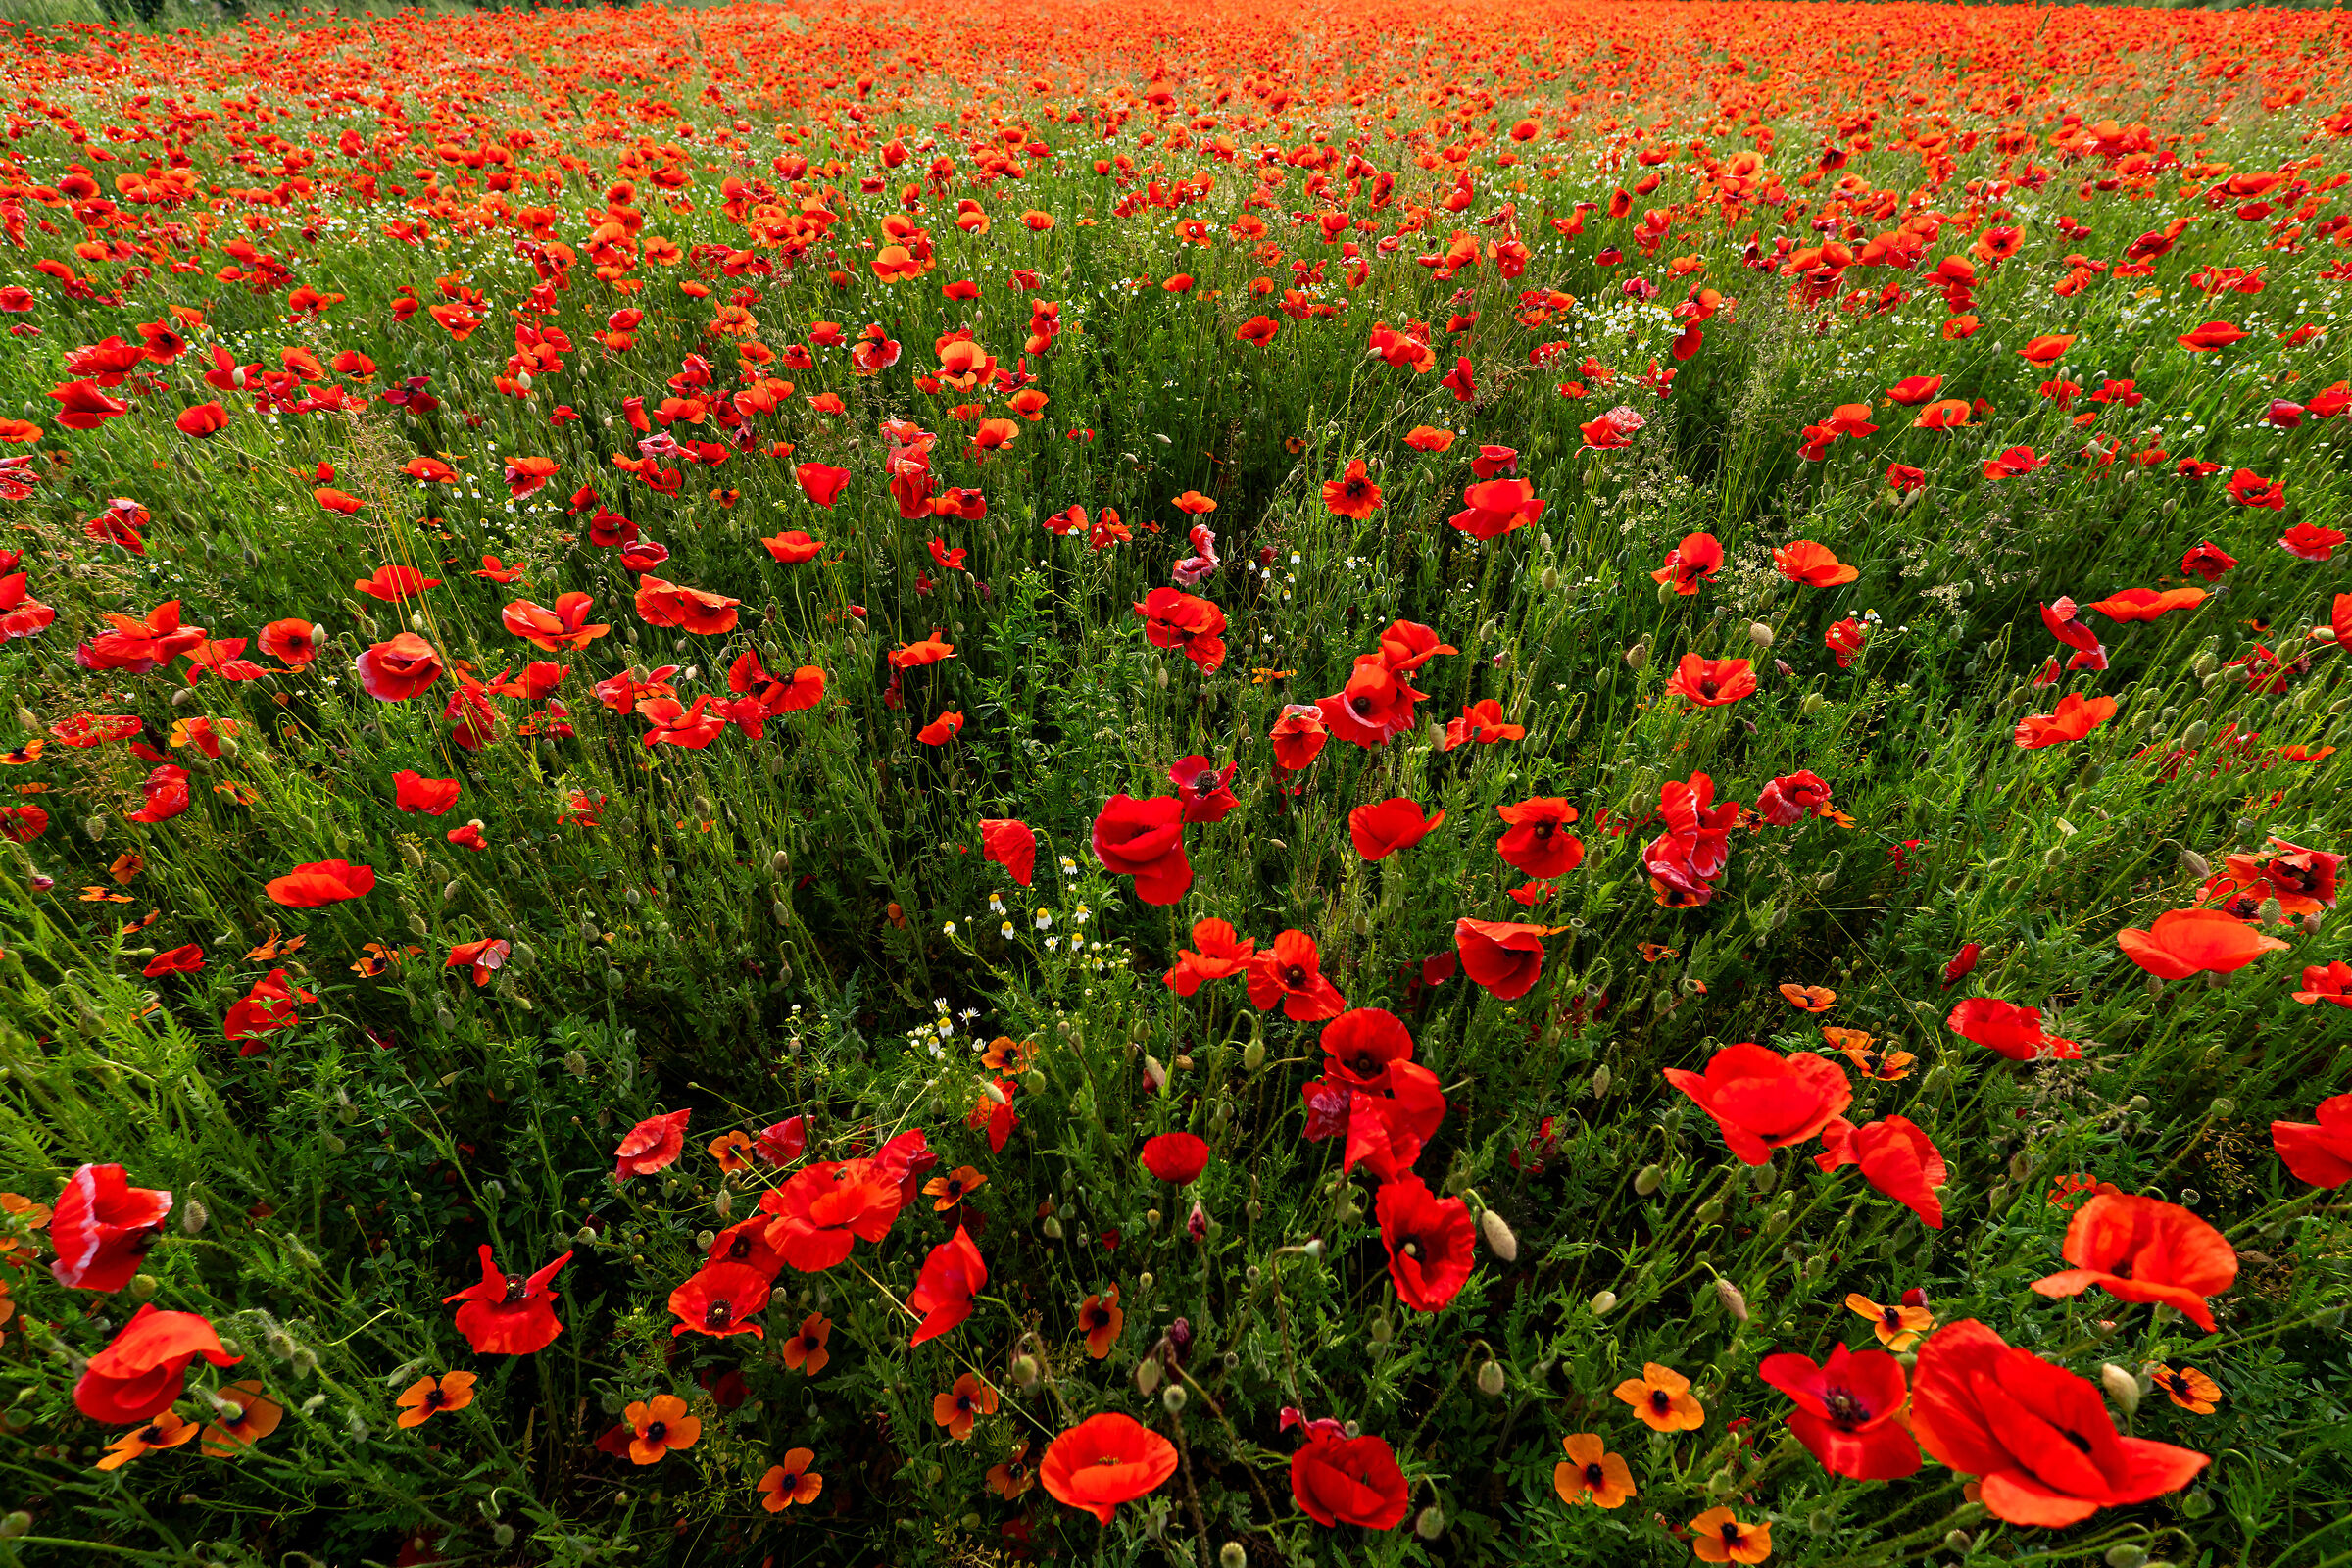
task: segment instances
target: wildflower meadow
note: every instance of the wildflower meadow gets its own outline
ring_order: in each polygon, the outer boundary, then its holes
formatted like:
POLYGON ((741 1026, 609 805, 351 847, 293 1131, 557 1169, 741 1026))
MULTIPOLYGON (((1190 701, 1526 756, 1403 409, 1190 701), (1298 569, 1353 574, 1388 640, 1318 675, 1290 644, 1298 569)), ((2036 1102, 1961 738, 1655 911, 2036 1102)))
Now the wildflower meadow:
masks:
POLYGON ((2352 596, 2352 25, 2344 12, 1561 0, 1474 9, 1377 0, 843 4, 140 16, 0 25, 0 1563, 243 1568, 1727 1563, 2340 1568, 2352 1563, 2352 954, 2340 932, 2352 596))

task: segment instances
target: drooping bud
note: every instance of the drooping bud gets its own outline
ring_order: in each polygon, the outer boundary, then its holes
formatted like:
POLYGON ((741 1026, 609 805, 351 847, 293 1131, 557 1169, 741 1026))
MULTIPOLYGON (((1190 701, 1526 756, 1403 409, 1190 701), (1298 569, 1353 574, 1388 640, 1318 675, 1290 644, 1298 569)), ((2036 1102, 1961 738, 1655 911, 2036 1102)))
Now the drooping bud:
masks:
POLYGON ((1664 1172, 1660 1166, 1653 1163, 1642 1168, 1636 1176, 1633 1185, 1637 1194, 1644 1199, 1653 1195, 1661 1188, 1664 1178, 1664 1172))
POLYGON ((2100 1365, 2099 1380, 2108 1397, 2127 1418, 2136 1413, 2141 1395, 2138 1380, 2133 1374, 2122 1367, 2110 1362, 2100 1365))
POLYGON ((1747 1304, 1741 1292, 1727 1279, 1718 1276, 1714 1282, 1714 1290, 1724 1305, 1736 1320, 1743 1323, 1748 1321, 1749 1313, 1747 1304))
POLYGON ((1424 1541, 1434 1541, 1443 1534, 1446 1523, 1446 1517, 1438 1504, 1432 1503, 1422 1509, 1416 1517, 1414 1525, 1415 1534, 1424 1541))
POLYGON ((1499 1397, 1506 1388, 1506 1375, 1499 1363, 1489 1359, 1479 1367, 1476 1376, 1477 1385, 1481 1393, 1489 1397, 1499 1397))
POLYGON ((1488 1207, 1481 1215, 1481 1229, 1488 1246, 1497 1258, 1506 1263, 1515 1261, 1518 1253, 1518 1244, 1514 1233, 1496 1210, 1488 1207))

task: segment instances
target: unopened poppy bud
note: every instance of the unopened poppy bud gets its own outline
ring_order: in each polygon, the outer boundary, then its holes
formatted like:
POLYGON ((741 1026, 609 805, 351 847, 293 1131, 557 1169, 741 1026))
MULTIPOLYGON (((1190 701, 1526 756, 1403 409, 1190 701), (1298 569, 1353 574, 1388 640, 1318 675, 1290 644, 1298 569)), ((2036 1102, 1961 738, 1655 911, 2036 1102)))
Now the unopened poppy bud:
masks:
POLYGON ((1738 1478, 1734 1469, 1727 1465, 1711 1473, 1705 1485, 1705 1490, 1710 1497, 1719 1498, 1728 1495, 1737 1488, 1738 1478))
POLYGON ((1154 1093, 1167 1082, 1167 1068, 1154 1056, 1147 1053, 1144 1058, 1144 1075, 1147 1088, 1154 1093))
POLYGON ((1393 1336, 1393 1330, 1389 1321, 1385 1314, 1377 1314, 1372 1319, 1368 1328, 1368 1334, 1373 1343, 1384 1345, 1389 1344, 1393 1336))
POLYGON ((1504 1370, 1497 1361, 1488 1360, 1480 1366, 1476 1375, 1477 1385, 1481 1393, 1489 1397, 1499 1397, 1505 1390, 1506 1378, 1504 1370))
POLYGON ((1642 669, 1647 661, 1648 651, 1646 640, 1636 643, 1626 650, 1623 656, 1624 662, 1629 668, 1637 670, 1642 669))
POLYGON ((575 1049, 565 1053, 563 1058, 564 1066, 574 1076, 584 1076, 588 1070, 588 1061, 584 1054, 575 1049))
POLYGON ((2182 1515, 2191 1519, 2200 1518, 2211 1512, 2213 1505, 2209 1494, 2202 1490, 2187 1493, 2182 1498, 2180 1507, 2182 1515))
POLYGON ((1749 638, 1754 645, 1761 649, 1769 649, 1774 645, 1775 635, 1773 628, 1766 623, 1754 622, 1748 629, 1749 638))
POLYGON ((202 1201, 192 1198, 186 1200, 181 1207, 180 1226, 184 1234, 194 1236, 201 1234, 209 1220, 209 1213, 202 1201))
POLYGON ((1181 1414, 1189 1400, 1188 1391, 1180 1384, 1172 1384, 1161 1392, 1161 1400, 1164 1408, 1171 1414, 1181 1414))
POLYGON ((2284 916, 2281 903, 2275 897, 2265 899, 2257 907, 2257 919, 2264 925, 2276 924, 2284 916))
POLYGON ((1245 1048, 1243 1054, 1243 1062, 1246 1069, 1254 1072, 1263 1067, 1266 1052, 1262 1041, 1253 1039, 1245 1048))
POLYGON ((1748 1320, 1749 1310, 1742 1293, 1728 1280, 1718 1277, 1714 1282, 1714 1288, 1719 1298, 1735 1319, 1743 1323, 1748 1320))
POLYGON ((1416 1516, 1414 1526, 1415 1534, 1424 1541, 1434 1541, 1443 1534, 1446 1523, 1446 1517, 1439 1505, 1433 1503, 1423 1508, 1416 1516))
POLYGON ((2099 1370, 2099 1380, 2108 1397, 2127 1418, 2135 1413, 2139 1403, 2141 1392, 2137 1378, 2128 1370, 2113 1363, 2103 1363, 2099 1370))
POLYGON ((1540 579, 1543 588, 1547 592, 1556 592, 1560 584, 1560 576, 1556 567, 1546 566, 1543 572, 1540 579))
POLYGON ((713 1200, 713 1210, 722 1221, 731 1219, 734 1203, 732 1190, 722 1189, 713 1200))
POLYGON ((84 820, 83 829, 86 837, 93 843, 103 842, 107 834, 109 826, 108 818, 103 814, 94 814, 84 820))
POLYGON ((1944 1545, 1952 1551, 1965 1555, 1973 1546, 1973 1537, 1965 1530, 1955 1529, 1948 1532, 1944 1538, 1944 1545))
POLYGON ((1221 1546, 1219 1553, 1219 1568, 1247 1568, 1248 1556, 1246 1549, 1239 1541, 1229 1541, 1221 1546))
POLYGON ((0 1539, 13 1539, 28 1535, 33 1523, 32 1516, 26 1510, 19 1509, 0 1517, 0 1539))
POLYGON ((1159 1209, 1155 1207, 1147 1210, 1146 1215, 1147 1225, 1155 1230, 1161 1224, 1163 1216, 1159 1209))
POLYGON ((1701 1224, 1712 1224, 1720 1220, 1724 1212, 1724 1204, 1719 1199, 1710 1199, 1696 1209, 1696 1217, 1701 1224))
POLYGON ((154 1297, 160 1287, 160 1282, 152 1275, 141 1273, 134 1276, 130 1282, 129 1289, 132 1298, 141 1301, 149 1300, 154 1297))
POLYGON ((1034 1356, 1025 1353, 1014 1358, 1008 1369, 1009 1380, 1017 1387, 1025 1388, 1033 1386, 1040 1378, 1041 1370, 1038 1362, 1034 1356))
POLYGON ((1637 1194, 1644 1198, 1654 1195, 1662 1185, 1664 1177, 1662 1167, 1653 1163, 1642 1168, 1636 1176, 1633 1185, 1637 1194))
POLYGON ((1591 1298, 1590 1306, 1595 1317, 1607 1315, 1619 1303, 1615 1292, 1604 1290, 1597 1293, 1591 1298))
POLYGON ((1063 1228, 1057 1216, 1050 1215, 1043 1221, 1042 1232, 1049 1240, 1059 1241, 1064 1236, 1063 1228))
POLYGON ((1483 1211, 1480 1222, 1482 1231, 1488 1246, 1497 1258, 1506 1263, 1515 1261, 1519 1250, 1515 1235, 1497 1211, 1490 1208, 1483 1211))
POLYGON ((1808 692, 1800 702, 1800 715, 1809 717, 1823 707, 1825 700, 1820 692, 1808 692))
POLYGON ((1147 1397, 1158 1391, 1161 1380, 1161 1367, 1156 1357, 1147 1356, 1137 1367, 1135 1381, 1139 1392, 1147 1397))
POLYGON ((1047 1089, 1049 1082, 1047 1076, 1041 1067, 1032 1066, 1023 1077, 1023 1085, 1026 1091, 1033 1095, 1041 1094, 1047 1089))
POLYGON ((2111 1547, 2103 1556, 2108 1568, 2142 1568, 2148 1554, 2144 1548, 2134 1544, 2125 1543, 2111 1547))
POLYGON ((1809 1533, 1817 1536, 1828 1534, 1834 1527, 1834 1520, 1829 1510, 1825 1508, 1816 1508, 1807 1514, 1804 1521, 1805 1527, 1809 1533))
POLYGON ((2202 878, 2210 875, 2210 865, 2205 858, 2193 851, 2183 850, 2180 856, 2179 864, 2180 870, 2193 877, 2202 878))

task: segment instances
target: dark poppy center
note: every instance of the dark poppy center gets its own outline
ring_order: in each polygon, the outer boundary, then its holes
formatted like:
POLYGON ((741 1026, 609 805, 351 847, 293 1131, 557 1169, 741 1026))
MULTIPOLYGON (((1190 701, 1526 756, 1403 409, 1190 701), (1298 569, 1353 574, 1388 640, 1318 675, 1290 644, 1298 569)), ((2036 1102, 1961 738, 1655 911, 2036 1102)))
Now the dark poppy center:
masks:
POLYGON ((505 1290, 501 1304, 511 1305, 516 1304, 523 1300, 527 1290, 527 1281, 523 1275, 509 1272, 505 1277, 505 1290))
POLYGON ((1359 1054, 1352 1063, 1352 1069, 1357 1076, 1367 1078, 1377 1075, 1381 1070, 1381 1063, 1367 1051, 1359 1054))
POLYGON ((721 1299, 710 1302, 706 1310, 706 1326, 715 1329, 724 1328, 731 1322, 731 1306, 728 1301, 721 1299))
POLYGON ((1301 965, 1293 963, 1284 967, 1281 972, 1283 979, 1288 986, 1296 988, 1304 986, 1308 978, 1307 970, 1301 965))
POLYGON ((2129 1280, 2132 1278, 2132 1262, 2129 1257, 2119 1261, 2110 1272, 2115 1278, 2129 1280))
POLYGON ((1711 698, 1719 695, 1719 685, 1717 681, 1710 677, 1699 682, 1699 688, 1704 696, 1711 698))
POLYGON ((666 1423, 662 1421, 654 1421, 645 1430, 643 1437, 647 1441, 659 1444, 664 1442, 666 1437, 666 1423))
POLYGON ((1554 833, 1557 824, 1548 821, 1537 823, 1533 829, 1534 836, 1540 840, 1548 840, 1554 833))
POLYGON ((1361 715, 1370 713, 1373 710, 1373 704, 1369 698, 1359 696, 1349 700, 1349 707, 1356 713, 1361 715))
POLYGON ((1667 1412, 1671 1407, 1671 1397, 1665 1390, 1653 1388, 1650 1393, 1649 1401, 1653 1410, 1662 1414, 1667 1412))
POLYGON ((754 1250, 749 1233, 739 1233, 731 1241, 727 1254, 730 1259, 740 1261, 749 1257, 754 1250))
POLYGON ((428 1409, 437 1409, 448 1402, 448 1395, 444 1390, 437 1386, 427 1392, 423 1402, 428 1409))
POLYGON ((1721 1536, 1727 1545, 1738 1546, 1742 1542, 1742 1527, 1735 1520, 1727 1520, 1721 1528, 1721 1536))
POLYGON ((1823 1403, 1829 1412, 1832 1422, 1842 1431, 1854 1431, 1867 1422, 1870 1412, 1863 1402, 1847 1390, 1840 1388, 1830 1391, 1823 1396, 1823 1403))
POLYGON ((1601 1464, 1597 1462, 1591 1462, 1584 1468, 1584 1479, 1589 1487, 1598 1488, 1605 1483, 1605 1473, 1601 1464))

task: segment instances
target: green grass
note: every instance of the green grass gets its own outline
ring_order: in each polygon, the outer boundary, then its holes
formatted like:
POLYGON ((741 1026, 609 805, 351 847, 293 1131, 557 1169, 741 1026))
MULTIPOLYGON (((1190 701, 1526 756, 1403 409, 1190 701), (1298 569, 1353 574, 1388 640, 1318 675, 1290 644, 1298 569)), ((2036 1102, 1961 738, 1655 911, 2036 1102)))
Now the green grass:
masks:
MULTIPOLYGON (((36 297, 0 361, 0 407, 41 425, 29 497, 0 509, 55 625, 0 646, 0 749, 46 743, 5 785, 47 832, 0 851, 0 1186, 48 1204, 85 1162, 116 1162, 176 1205, 123 1296, 58 1285, 21 1224, 0 1326, 0 1562, 1666 1562, 1692 1560, 1679 1529, 1718 1501, 1771 1523, 1775 1562, 2351 1562, 2345 1209, 2272 1152, 2268 1127, 2347 1089, 2345 1010, 2290 997, 2302 968, 2345 957, 2332 913, 2213 985, 2153 984, 2115 934, 2198 898, 2196 857, 2341 848, 2351 703, 2322 626, 2350 583, 2275 542, 2295 523, 2345 528, 2345 418, 2262 422, 2352 373, 2329 237, 2340 30, 2102 11, 2101 31, 2059 35, 2030 11, 1661 7, 1479 22, 1094 12, 940 19, 765 10, 340 19, 180 41, 23 46, 10 98, 56 104, 91 129, 189 100, 221 116, 175 130, 200 198, 84 221, 27 194, 5 275, 36 297), (1922 1289, 1944 1323, 1974 1318, 2095 1379, 2102 1363, 2194 1365, 2222 1387, 2214 1414, 2149 1395, 2120 1426, 2213 1457, 2187 1488, 2056 1533, 1963 1500, 1961 1475, 1830 1476, 1783 1428, 1772 1352, 1872 1345, 1843 1297, 1922 1289), (1418 1174, 1506 1220, 1516 1261, 1479 1265, 1444 1311, 1394 1296, 1368 1174, 1305 1140, 1319 1029, 1249 1005, 1238 978, 1178 998, 1161 980, 1198 919, 1309 934, 1349 1004, 1402 1018, 1448 1099, 1418 1174), (848 1266, 777 1279, 764 1339, 672 1337, 668 1296, 773 1171, 724 1173, 706 1146, 802 1115, 811 1159, 922 1127, 941 1163, 987 1174, 962 1215, 991 1276, 960 1329, 910 1348, 901 1301, 952 1225, 920 1198, 848 1266), (1981 263, 1966 340, 1946 340, 1946 301, 1915 272, 1857 269, 1825 304, 1741 261, 1750 233, 1818 242, 1780 203, 1727 227, 1685 152, 1626 219, 1547 221, 1642 173, 1637 145, 1749 147, 1726 51, 1787 74, 1757 88, 1773 166, 1817 214, 1835 176, 1798 185, 1840 114, 1876 107, 1875 146, 1845 167, 1911 205, 1947 214, 1922 271, 1995 222, 2023 231, 2009 262, 1981 263), (1934 1138, 1951 1169, 1931 1231, 1811 1143, 1750 1169, 1662 1074, 1726 1045, 1824 1053, 1824 1023, 1915 1061, 1847 1115, 1902 1115, 1934 1138), (245 1357, 194 1389, 256 1378, 284 1423, 235 1461, 160 1450, 106 1474, 72 1397, 136 1301, 207 1315, 245 1357), (757 445, 659 495, 612 466, 689 353, 742 385, 714 308, 746 288, 757 341, 782 355, 829 320, 902 345, 892 369, 815 347, 757 445), (2218 1331, 2098 1294, 2053 1301, 2065 1176, 2083 1175, 2194 1208, 2241 1257, 2218 1331), (1775 776, 1810 770, 1846 819, 1735 830, 1712 902, 1662 907, 1637 854, 1667 782, 1704 771, 1745 803, 1775 776), (1033 1491, 1002 1499, 984 1476, 1024 1445, 1033 1468, 1054 1434, 1102 1409, 1183 1438, 1189 1467, 1107 1528, 1033 1491), (1335 740, 1300 773, 1277 769, 1266 737, 1285 707, 1336 691, 1398 617, 1456 649, 1414 674, 1412 729, 1377 751, 1335 740), (680 697, 723 696, 733 661, 826 672, 824 703, 701 749, 647 748, 644 721, 606 710, 591 684, 671 663, 680 697), (1112 793, 1167 794, 1181 757, 1238 761, 1237 808, 1189 829, 1182 903, 1140 904, 1089 847, 1112 793), (79 668, 110 612, 167 602, 217 638, 299 616, 329 646, 266 679, 79 668), (2197 192, 2223 175, 2169 168, 2114 192, 2077 185, 2106 166, 2059 157, 2058 113, 2147 122, 2159 148, 2315 189, 2299 249, 2197 192), (545 704, 491 698, 496 736, 454 744, 447 675, 411 702, 375 702, 353 658, 409 625, 483 678, 552 657, 570 729, 522 732, 545 704), (1280 1410, 1382 1437, 1411 1484, 1394 1531, 1314 1524, 1291 1496, 1280 1410), (766 273, 723 271, 725 180, 841 158, 832 235, 766 273), (2211 599, 2132 627, 2085 612, 2113 660, 2051 688, 2039 606, 2181 583, 2181 552, 2210 538, 2238 559, 2211 599), (500 1266, 552 1259, 564 1334, 526 1358, 473 1354, 441 1298, 500 1266), (1150 647, 1134 607, 1189 551, 1176 496, 1208 495, 1223 668, 1150 647), (62 356, 189 306, 190 348, 113 393, 132 412, 86 434, 61 429, 62 356), (741 600, 740 624, 704 638, 643 621, 634 579, 590 539, 581 485, 668 549, 669 580, 741 600), (373 362, 345 414, 261 415, 199 378, 285 349, 373 362), (915 387, 967 325, 1049 397, 984 463, 952 408, 1004 393, 915 387), (1396 176, 1396 203, 1332 168, 1328 195, 1366 229, 1361 282, 1294 212, 1319 207, 1294 150, 1320 128, 1396 176), (1558 795, 1579 808, 1583 864, 1531 909, 1495 807, 1558 795), (1455 975, 1455 918, 1541 920, 1541 982, 1507 1003, 1455 975), (986 518, 901 517, 883 480, 885 419, 936 432, 939 484, 981 491, 986 518), (1513 447, 1541 522, 1483 544, 1449 526, 1481 443, 1513 447), (1963 997, 2037 1004, 2082 1061, 2004 1062, 1945 1027, 1963 997), (595 276, 590 213, 633 179, 645 234, 722 249, 625 269, 635 293, 595 276), (153 763, 54 727, 77 713, 135 714, 193 804, 154 825, 129 820, 153 763), (884 284, 869 268, 900 187, 950 155, 954 181, 920 201, 937 269, 884 284), (1625 1509, 1570 1507, 1552 1487, 1567 1434, 1601 1434, 1641 1493, 1625 1509), (1150 143, 1142 28, 1233 162, 1150 143), (629 1402, 675 1394, 702 1437, 654 1467, 596 1448, 629 1402), (510 600, 592 594, 611 632, 546 655, 501 624, 510 600), (1700 1385, 1698 1431, 1648 1434, 1610 1394, 1646 1361, 1700 1385), (1446 813, 1418 846, 1375 863, 1355 853, 1350 808, 1399 795, 1446 813), (2196 220, 2146 275, 2058 295, 2070 251, 2107 261, 2177 214, 2196 220), (242 1056, 221 1019, 272 968, 317 998, 242 1056), (263 887, 297 864, 338 858, 373 866, 367 897, 289 909, 263 887), (691 1107, 683 1157, 648 1177, 612 1180, 615 1144, 636 1121, 691 1107), (1684 653, 1751 660, 1755 694, 1693 710, 1665 683, 1684 653), (535 299, 514 211, 543 204, 577 256, 564 288, 535 299), (2119 710, 2085 740, 2021 751, 2011 732, 2067 691, 2119 710), (1964 429, 1914 429, 1885 390, 1915 373, 1989 407, 1964 429), (1144 1138, 1189 1129, 1215 1159, 1180 1198, 1138 1168, 1144 1138), (393 1400, 422 1374, 481 1375, 474 1401, 410 1432, 393 1400), (502 220, 479 172, 434 153, 527 128, 502 220), (1414 264, 1456 227, 1532 253, 1443 280, 1414 264), (970 1371, 1004 1394, 967 1442, 933 1424, 932 1398, 970 1371), (563 368, 513 388, 517 309, 568 334, 563 368), (981 818, 1018 817, 1041 839, 1032 888, 981 854, 981 818), (1054 147, 1019 178, 973 181, 993 121, 1054 147), (808 1446, 824 1491, 771 1515, 754 1483, 808 1446), (1432 730, 1488 698, 1523 738, 1444 750, 1432 730), (1835 587, 1798 586, 1772 549, 1811 539, 1860 569, 1835 587), (462 341, 394 292, 479 291, 483 325, 462 341), (1101 551, 1043 525, 1070 506, 1115 509, 1134 538, 1101 551), (1117 1283, 1126 1331, 1106 1360, 1086 1354, 1080 1300, 1117 1283), (1734 303, 1678 363, 1671 310, 1699 281, 1734 303), (1363 351, 1374 323, 1432 323, 1427 374, 1363 351), (1363 522, 1332 514, 1321 486, 1361 457, 1385 503, 1363 522), (1686 534, 1726 552, 1698 594, 1650 577, 1686 534), (664 204, 639 149, 687 144, 692 211, 664 204), (394 809, 403 769, 464 783, 445 818, 394 809), (147 508, 143 558, 85 531, 114 496, 147 508), (1937 171, 1902 143, 1906 116, 1948 113, 1955 163, 1937 171), (2059 409, 2039 385, 2130 378, 2145 402, 2059 409), (1800 455, 1801 430, 1869 401, 1880 430, 1800 455), (353 579, 405 563, 442 580, 401 609, 353 579), (2278 693, 2230 666, 2257 643, 2308 661, 2278 693), (1579 426, 1622 403, 1646 421, 1629 446, 1589 451, 1579 426), (816 1379, 777 1352, 809 1313, 834 1323, 816 1379), (1421 129, 1431 87, 1493 95, 1468 123, 1421 129), (287 269, 262 289, 217 278, 242 237, 287 269), (1475 205, 1415 155, 1474 140, 1475 205), (1204 169, 1208 194, 1179 209, 1115 208, 1204 169), (759 541, 791 528, 826 540, 818 562, 779 565, 759 541), (477 988, 448 951, 513 944, 509 965, 477 988), (218 760, 172 738, 203 715, 239 729, 218 760), (2233 505, 2232 471, 2285 484, 2282 511, 2233 505), (899 672, 886 652, 936 631, 953 660, 899 672), (793 467, 827 463, 855 476, 829 511, 793 467), (2207 297, 2206 269, 2266 267, 2266 287, 2207 297), (1061 304, 1062 332, 1023 357, 1032 299, 1061 304), (2175 340, 2210 318, 2251 334, 2218 355, 2175 340), (543 490, 510 500, 501 465, 557 463, 543 490), (2027 444, 2049 467, 1990 483, 1982 465, 2027 444), (867 193, 877 147, 902 133, 916 155, 867 193), (1033 1066, 985 1071, 990 1040, 1036 1043, 1033 1066), (2015 352, 2043 333, 2077 335, 2058 368, 2015 352), (198 441, 172 417, 217 399, 231 415, 198 441), (1652 204, 1677 210, 1653 258, 1633 228, 1652 204), (141 974, 157 953, 201 945, 190 975, 141 974), (1622 27, 1634 65, 1592 57, 1593 27, 1622 27), (1853 617, 1867 647, 1839 667, 1825 633, 1853 617), (418 414, 380 397, 416 376, 441 403, 418 414), (1809 1017, 1781 984, 1832 988, 1834 1010, 1809 1017), (421 488, 401 466, 440 456, 459 480, 421 488), (626 351, 599 344, 609 316, 642 310, 626 351), (1242 77, 1266 72, 1300 96, 1278 111, 1242 77), (1576 298, 1523 326, 1523 290, 1576 298), (1019 1125, 991 1149, 988 1084, 1019 1125), (471 575, 486 553, 526 574, 511 587, 471 575), (945 747, 914 732, 945 710, 965 724, 945 747), (1408 447, 1420 425, 1461 432, 1446 453, 1408 447), (343 298, 289 321, 293 286, 343 298), (1908 501, 1889 492, 1890 462, 1928 474, 1908 501), (1235 340, 1259 312, 1282 325, 1267 346, 1235 340), (956 227, 956 201, 984 209, 984 235, 956 227)), ((19 185, 55 185, 81 161, 114 192, 154 149, 78 142, 21 106, 19 185)))

